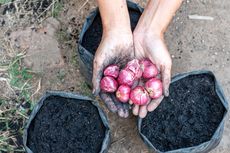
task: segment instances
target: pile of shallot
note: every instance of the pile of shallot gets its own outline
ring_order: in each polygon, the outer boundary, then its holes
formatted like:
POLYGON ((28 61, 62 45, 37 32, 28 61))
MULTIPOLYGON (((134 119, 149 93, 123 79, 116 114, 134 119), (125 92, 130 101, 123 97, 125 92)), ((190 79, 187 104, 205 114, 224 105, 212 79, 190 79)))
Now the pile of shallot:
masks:
POLYGON ((146 59, 140 60, 135 59, 129 62, 128 62, 124 68, 120 70, 119 66, 115 64, 110 65, 104 69, 104 75, 100 82, 100 87, 103 92, 111 93, 115 93, 118 100, 121 102, 125 103, 129 101, 131 103, 138 105, 145 105, 152 99, 156 99, 160 97, 162 95, 163 89, 161 80, 157 78, 158 72, 158 71, 156 67, 150 60, 146 59), (140 81, 144 82, 144 85, 137 85, 136 82, 138 82, 140 81))

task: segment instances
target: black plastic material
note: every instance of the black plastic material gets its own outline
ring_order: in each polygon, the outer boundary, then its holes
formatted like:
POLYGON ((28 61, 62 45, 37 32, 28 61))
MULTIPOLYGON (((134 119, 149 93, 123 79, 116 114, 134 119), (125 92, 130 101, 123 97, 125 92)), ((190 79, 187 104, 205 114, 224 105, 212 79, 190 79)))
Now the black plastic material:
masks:
MULTIPOLYGON (((100 15, 98 8, 95 11, 91 12, 89 16, 87 17, 82 29, 79 39, 78 52, 80 56, 80 70, 82 74, 85 78, 88 85, 92 86, 92 79, 93 63, 94 55, 99 44, 101 39, 102 33, 102 25, 100 15), (100 22, 96 24, 95 25, 94 21, 97 21, 100 20, 100 22)), ((136 25, 143 10, 138 4, 128 1, 127 2, 127 3, 130 15, 131 25, 132 30, 134 29, 136 25), (136 11, 133 14, 132 11, 136 11)))
MULTIPOLYGON (((212 136, 210 140, 195 146, 185 148, 181 148, 173 150, 166 151, 164 152, 167 153, 206 153, 210 151, 216 147, 219 143, 222 137, 223 132, 224 128, 224 123, 227 115, 228 109, 228 103, 224 95, 223 91, 217 81, 213 73, 209 71, 195 71, 191 72, 177 75, 174 77, 173 78, 171 84, 172 84, 175 82, 179 81, 184 78, 197 75, 201 75, 202 74, 212 76, 210 77, 214 78, 214 91, 222 104, 224 108, 224 114, 222 119, 219 125, 212 136)), ((148 139, 142 132, 142 124, 144 119, 139 118, 138 121, 138 127, 139 133, 144 142, 148 145, 150 149, 157 153, 163 153, 164 151, 161 151, 152 144, 148 139)))
MULTIPOLYGON (((108 121, 106 116, 101 108, 99 107, 98 102, 95 101, 87 97, 76 94, 64 92, 52 91, 48 91, 39 101, 34 108, 26 125, 24 131, 23 140, 23 144, 25 149, 27 153, 33 153, 33 151, 27 146, 28 142, 27 143, 28 139, 29 129, 32 122, 38 112, 43 105, 45 100, 50 97, 53 96, 70 99, 73 99, 77 101, 78 100, 84 101, 90 103, 97 108, 97 110, 103 125, 104 125, 105 129, 105 135, 104 139, 102 143, 101 149, 99 153, 106 153, 108 150, 110 143, 110 129, 108 121)), ((59 152, 62 152, 60 149, 59 152)), ((97 141, 96 139, 95 141, 97 141)))

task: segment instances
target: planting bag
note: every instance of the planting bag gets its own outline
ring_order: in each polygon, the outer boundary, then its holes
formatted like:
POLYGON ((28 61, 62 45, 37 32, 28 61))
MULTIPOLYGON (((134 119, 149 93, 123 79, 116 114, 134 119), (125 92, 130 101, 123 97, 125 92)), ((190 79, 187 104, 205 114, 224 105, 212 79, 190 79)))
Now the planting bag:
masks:
POLYGON ((102 110, 99 106, 97 102, 87 97, 76 94, 64 92, 52 91, 47 91, 35 106, 25 127, 23 138, 23 143, 25 150, 29 153, 35 153, 39 152, 48 153, 54 152, 56 153, 67 152, 90 153, 107 153, 110 142, 110 129, 108 121, 106 116, 102 110))
MULTIPOLYGON (((80 70, 82 74, 85 78, 88 85, 92 87, 92 79, 93 63, 94 55, 99 44, 101 40, 102 34, 102 25, 100 15, 98 8, 95 11, 91 12, 89 16, 87 17, 80 34, 78 47, 78 51, 80 58, 80 70)), ((130 16, 131 26, 132 30, 134 29, 140 17, 143 10, 140 6, 135 3, 128 1, 127 2, 128 8, 130 16)))
POLYGON ((228 110, 228 103, 221 88, 212 72, 208 71, 193 71, 193 72, 176 75, 172 80, 170 87, 170 93, 169 97, 165 97, 159 106, 154 111, 149 113, 144 119, 138 118, 138 127, 139 133, 144 142, 156 153, 207 153, 218 145, 221 139, 224 128, 224 123, 228 110))

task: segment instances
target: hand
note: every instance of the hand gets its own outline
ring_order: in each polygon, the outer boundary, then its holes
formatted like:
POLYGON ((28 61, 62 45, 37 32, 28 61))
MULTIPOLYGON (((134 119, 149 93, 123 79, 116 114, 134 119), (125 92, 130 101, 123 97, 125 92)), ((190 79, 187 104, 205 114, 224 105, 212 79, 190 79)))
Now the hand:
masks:
MULTIPOLYGON (((134 31, 134 42, 135 54, 136 58, 142 59, 143 58, 149 58, 157 67, 160 72, 161 77, 163 84, 163 88, 164 96, 168 96, 169 95, 169 91, 168 90, 171 79, 171 71, 172 61, 170 55, 164 42, 163 35, 164 34, 155 34, 145 33, 134 31)), ((158 99, 154 100, 153 100, 145 106, 141 106, 135 105, 133 109, 133 114, 135 115, 139 115, 139 117, 144 118, 147 114, 148 111, 152 111, 155 110, 162 100, 163 96, 158 99)))
POLYGON ((122 29, 124 30, 115 30, 103 33, 103 36, 95 55, 93 69, 93 92, 96 96, 97 95, 99 94, 101 98, 105 103, 109 110, 113 112, 118 112, 119 117, 128 117, 129 113, 129 106, 130 105, 119 102, 113 94, 104 93, 100 91, 100 81, 102 77, 104 68, 110 64, 117 64, 122 67, 123 66, 131 59, 134 57, 133 37, 132 34, 131 30, 126 30, 122 29))

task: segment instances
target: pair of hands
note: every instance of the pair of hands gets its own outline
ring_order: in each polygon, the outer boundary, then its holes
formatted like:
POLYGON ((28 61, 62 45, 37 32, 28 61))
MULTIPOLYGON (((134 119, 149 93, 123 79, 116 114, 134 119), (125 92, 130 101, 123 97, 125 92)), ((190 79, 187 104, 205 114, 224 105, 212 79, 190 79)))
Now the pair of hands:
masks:
MULTIPOLYGON (((100 81, 102 77, 104 68, 110 64, 116 63, 122 67, 129 61, 135 58, 139 59, 148 58, 155 64, 160 72, 161 80, 162 78, 163 86, 164 96, 168 96, 169 93, 168 90, 171 78, 171 68, 172 62, 163 38, 163 34, 154 34, 146 33, 135 29, 132 34, 131 29, 124 30, 116 29, 112 30, 103 34, 101 42, 96 52, 94 60, 93 77, 93 92, 96 96, 99 94, 101 98, 105 103, 109 110, 113 112, 117 112, 119 116, 124 118, 128 117, 129 113, 130 105, 126 103, 119 102, 113 94, 104 93, 100 91, 100 81)), ((162 100, 163 96, 158 99, 153 100, 146 105, 142 106, 137 105, 133 106, 132 111, 134 115, 139 115, 139 117, 144 118, 147 114, 147 112, 155 110, 162 100)))

